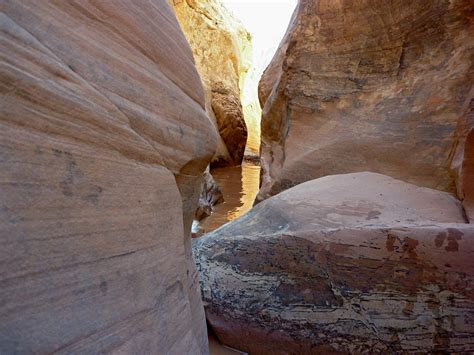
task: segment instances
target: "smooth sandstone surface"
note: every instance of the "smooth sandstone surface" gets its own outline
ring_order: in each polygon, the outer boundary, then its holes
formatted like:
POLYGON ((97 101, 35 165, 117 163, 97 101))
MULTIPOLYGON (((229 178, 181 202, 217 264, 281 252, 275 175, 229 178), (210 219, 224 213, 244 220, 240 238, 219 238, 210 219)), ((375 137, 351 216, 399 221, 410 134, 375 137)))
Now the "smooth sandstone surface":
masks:
POLYGON ((242 217, 196 240, 192 247, 199 271, 207 320, 222 343, 253 354, 396 352, 474 352, 472 341, 474 335, 474 265, 471 260, 474 250, 474 228, 466 222, 460 202, 450 194, 409 184, 384 175, 367 172, 329 176, 304 183, 263 201, 242 217))
POLYGON ((190 49, 175 17, 166 1, 125 0, 78 2, 67 1, 1 1, 0 25, 0 204, 0 353, 149 353, 208 354, 206 327, 195 266, 192 260, 189 235, 204 170, 214 154, 218 135, 204 108, 204 91, 190 49))
POLYGON ((222 139, 218 146, 213 162, 213 166, 240 165, 243 157, 247 138, 247 129, 244 118, 241 101, 241 87, 250 65, 252 49, 250 39, 250 35, 243 26, 225 7, 219 0, 173 0, 175 12, 185 35, 191 46, 198 70, 203 81, 206 92, 206 107, 210 117, 214 119, 222 139))
POLYGON ((266 70, 260 83, 259 94, 263 109, 262 126, 262 186, 257 200, 260 201, 299 183, 327 175, 365 171, 379 172, 411 183, 453 193, 457 182, 451 166, 457 144, 464 140, 469 129, 457 131, 457 126, 468 109, 472 97, 474 32, 472 21, 472 0, 441 1, 410 0, 381 2, 376 0, 351 1, 335 0, 300 0, 287 33, 274 59, 266 70))

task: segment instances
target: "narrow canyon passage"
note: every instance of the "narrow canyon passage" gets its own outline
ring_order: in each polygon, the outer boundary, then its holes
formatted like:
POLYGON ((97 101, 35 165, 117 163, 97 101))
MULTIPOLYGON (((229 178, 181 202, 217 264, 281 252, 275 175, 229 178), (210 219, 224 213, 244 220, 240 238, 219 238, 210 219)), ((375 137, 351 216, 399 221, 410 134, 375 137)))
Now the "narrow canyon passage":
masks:
POLYGON ((261 109, 258 97, 258 84, 265 69, 273 57, 279 44, 283 38, 296 4, 296 0, 260 1, 224 0, 223 4, 242 25, 249 34, 252 51, 246 71, 240 78, 240 98, 247 131, 247 140, 245 150, 245 157, 240 166, 222 167, 211 169, 211 174, 214 178, 224 197, 224 202, 213 207, 212 215, 199 222, 195 221, 193 231, 199 234, 210 232, 227 223, 243 215, 252 208, 260 186, 260 166, 259 162, 261 109), (272 17, 262 21, 261 15, 270 7, 272 8, 272 17))
POLYGON ((241 99, 244 117, 248 132, 248 136, 245 153, 248 156, 259 156, 261 135, 260 124, 262 111, 260 105, 258 95, 258 84, 262 76, 264 71, 272 59, 288 27, 289 23, 297 2, 296 0, 261 0, 257 1, 241 0, 223 0, 222 2, 243 25, 246 30, 250 33, 251 37, 252 54, 250 67, 242 78, 240 85, 241 99), (262 15, 267 13, 270 7, 272 16, 268 16, 263 19, 262 15))
POLYGON ((1 1, 0 32, 0 354, 188 354, 197 355, 336 354, 474 354, 474 27, 472 0, 396 0, 191 0, 49 1, 1 1))

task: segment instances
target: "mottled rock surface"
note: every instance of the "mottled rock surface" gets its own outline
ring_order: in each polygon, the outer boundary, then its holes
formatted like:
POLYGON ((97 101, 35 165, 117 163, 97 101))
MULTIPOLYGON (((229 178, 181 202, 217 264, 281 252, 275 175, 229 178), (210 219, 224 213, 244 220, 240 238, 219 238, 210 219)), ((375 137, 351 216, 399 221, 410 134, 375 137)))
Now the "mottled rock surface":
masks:
POLYGON ((163 0, 79 1, 1 1, 0 84, 0 266, 0 354, 61 353, 144 353, 203 354, 208 352, 206 328, 195 267, 191 257, 189 233, 197 202, 203 172, 214 154, 217 134, 204 109, 204 91, 190 49, 168 4, 163 0))
POLYGON ((455 176, 451 171, 451 163, 456 146, 461 139, 456 133, 457 124, 467 108, 465 104, 472 83, 474 36, 472 21, 472 0, 434 1, 417 0, 385 1, 300 0, 289 29, 277 53, 260 82, 259 96, 263 108, 262 129, 262 187, 257 200, 264 199, 296 184, 326 175, 364 171, 379 172, 414 184, 451 192, 455 191, 455 176))
POLYGON ((206 217, 211 215, 213 208, 213 206, 224 201, 223 195, 219 187, 210 173, 209 168, 203 173, 203 180, 201 186, 201 192, 198 203, 198 208, 195 214, 195 218, 199 221, 206 217))
POLYGON ((325 177, 301 184, 262 202, 241 218, 195 241, 193 248, 200 275, 207 320, 221 341, 229 346, 255 354, 362 352, 474 352, 474 265, 471 260, 474 250, 474 228, 465 221, 461 203, 450 194, 416 186, 376 173, 355 173, 325 177))
POLYGON ((250 66, 251 56, 251 47, 250 36, 239 21, 230 13, 219 0, 173 0, 175 11, 185 35, 191 46, 198 70, 202 78, 208 99, 207 105, 208 115, 215 119, 221 137, 224 144, 219 144, 216 155, 213 160, 213 166, 240 165, 243 157, 247 138, 247 129, 244 119, 240 96, 240 88, 244 78, 250 66))

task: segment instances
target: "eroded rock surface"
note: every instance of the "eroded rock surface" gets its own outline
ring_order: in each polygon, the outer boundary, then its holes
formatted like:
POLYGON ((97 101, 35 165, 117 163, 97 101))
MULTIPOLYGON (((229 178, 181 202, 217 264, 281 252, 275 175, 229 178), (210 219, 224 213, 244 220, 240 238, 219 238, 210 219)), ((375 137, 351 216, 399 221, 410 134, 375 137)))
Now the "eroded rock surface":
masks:
POLYGON ((0 353, 149 353, 204 354, 208 352, 205 320, 190 246, 189 233, 198 198, 202 174, 214 154, 217 134, 204 109, 204 93, 189 47, 166 0, 79 1, 19 1, 2 1, 0 17, 1 36, 0 65, 0 234, 1 238, 0 315, 0 353))
POLYGON ((217 0, 173 0, 175 11, 186 37, 190 43, 197 66, 207 92, 207 110, 211 118, 215 119, 223 144, 219 144, 216 155, 213 160, 213 166, 240 165, 244 154, 247 137, 247 129, 244 119, 240 96, 240 87, 250 66, 251 56, 251 47, 250 36, 239 21, 217 0))
POLYGON ((198 208, 195 214, 195 218, 199 221, 206 217, 211 215, 213 206, 224 201, 223 195, 219 187, 207 168, 203 175, 203 180, 201 186, 201 192, 198 203, 198 208))
POLYGON ((474 44, 474 33, 472 23, 472 0, 438 1, 415 0, 382 2, 374 0, 357 1, 311 0, 300 0, 289 29, 276 55, 260 82, 259 94, 263 109, 262 128, 262 187, 257 200, 264 199, 296 184, 326 175, 364 171, 378 172, 419 185, 446 191, 455 192, 454 174, 450 170, 455 147, 462 138, 456 134, 457 124, 466 111, 473 72, 472 56, 474 44))
POLYGON ((474 228, 466 222, 460 202, 450 194, 416 186, 376 173, 356 173, 324 177, 301 184, 262 202, 241 218, 197 240, 192 246, 200 274, 207 320, 223 343, 253 354, 267 354, 353 352, 470 352, 474 350, 471 340, 474 336, 474 266, 471 261, 474 250, 474 228))

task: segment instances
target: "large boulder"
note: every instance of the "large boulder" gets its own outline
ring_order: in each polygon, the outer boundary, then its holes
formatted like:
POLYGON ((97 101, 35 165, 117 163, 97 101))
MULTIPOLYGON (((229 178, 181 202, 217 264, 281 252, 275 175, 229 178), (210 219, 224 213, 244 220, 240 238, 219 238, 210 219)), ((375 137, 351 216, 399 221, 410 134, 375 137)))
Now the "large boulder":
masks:
POLYGON ((299 183, 327 175, 365 171, 379 172, 414 184, 451 192, 455 192, 455 176, 450 169, 456 147, 465 136, 458 136, 457 125, 469 106, 473 73, 474 28, 472 24, 472 1, 466 0, 339 1, 335 0, 300 0, 284 40, 260 82, 259 95, 263 109, 262 126, 262 187, 258 197, 259 201, 299 183))
POLYGON ((74 1, 23 1, 2 1, 0 17, 1 36, 0 83, 0 204, 0 354, 53 353, 151 353, 208 354, 205 319, 191 249, 189 235, 204 170, 214 154, 217 134, 204 109, 204 92, 193 62, 192 53, 166 0, 74 1))
POLYGON ((263 201, 244 216, 195 241, 193 249, 200 273, 202 293, 208 322, 223 343, 253 354, 296 354, 350 352, 472 352, 474 332, 474 268, 471 257, 474 250, 474 227, 466 223, 460 202, 450 194, 413 185, 377 173, 356 173, 325 177, 304 183, 263 201))
POLYGON ((204 83, 207 99, 206 106, 210 117, 215 121, 223 143, 219 145, 213 161, 213 166, 239 165, 242 161, 247 139, 247 128, 245 123, 241 101, 241 87, 251 63, 251 48, 250 35, 243 26, 225 7, 220 0, 173 0, 174 8, 185 35, 191 46, 198 70, 204 83))

